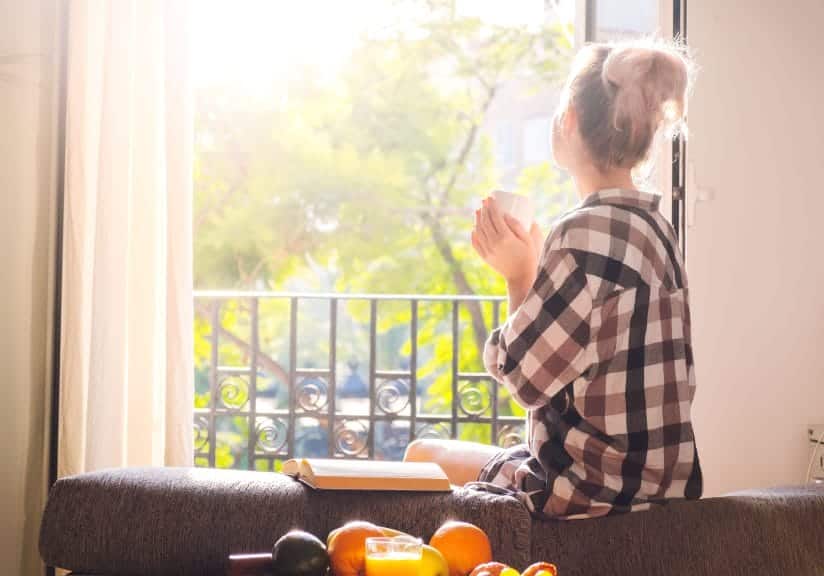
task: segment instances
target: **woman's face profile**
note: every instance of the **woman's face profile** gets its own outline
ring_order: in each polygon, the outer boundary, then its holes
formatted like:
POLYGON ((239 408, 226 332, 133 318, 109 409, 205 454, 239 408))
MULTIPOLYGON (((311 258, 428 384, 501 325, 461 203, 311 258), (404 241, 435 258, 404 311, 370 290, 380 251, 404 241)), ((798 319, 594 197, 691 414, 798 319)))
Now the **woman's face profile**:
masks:
POLYGON ((576 120, 574 111, 568 106, 564 104, 567 100, 562 98, 562 102, 559 106, 553 118, 551 133, 551 148, 554 163, 560 168, 568 171, 573 167, 576 162, 577 153, 573 135, 576 128, 575 123, 576 120))
POLYGON ((559 106, 554 115, 551 127, 551 132, 550 136, 551 140, 551 145, 552 157, 554 164, 560 168, 565 169, 566 167, 566 163, 564 157, 562 129, 561 125, 563 112, 559 106))

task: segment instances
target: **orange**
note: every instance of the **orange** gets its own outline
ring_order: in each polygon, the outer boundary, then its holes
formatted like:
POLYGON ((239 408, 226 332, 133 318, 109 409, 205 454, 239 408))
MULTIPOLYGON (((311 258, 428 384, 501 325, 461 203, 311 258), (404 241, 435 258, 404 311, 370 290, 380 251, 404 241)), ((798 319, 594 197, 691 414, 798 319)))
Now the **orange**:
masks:
POLYGON ((450 576, 468 576, 476 566, 492 561, 492 551, 490 542, 485 532, 473 524, 457 521, 449 521, 440 527, 431 538, 430 545, 439 550, 445 558, 449 566, 450 576))
POLYGON ((489 562, 487 563, 477 565, 471 572, 470 576, 499 576, 502 571, 510 567, 505 564, 498 562, 489 562))
POLYGON ((531 565, 522 573, 522 576, 537 576, 540 572, 544 572, 548 573, 552 576, 557 576, 557 569, 555 565, 550 563, 544 562, 539 562, 531 565))
POLYGON ((332 572, 337 576, 358 576, 365 574, 365 540, 370 537, 384 537, 384 532, 377 526, 369 522, 353 521, 334 531, 330 536, 328 543, 328 551, 332 572))

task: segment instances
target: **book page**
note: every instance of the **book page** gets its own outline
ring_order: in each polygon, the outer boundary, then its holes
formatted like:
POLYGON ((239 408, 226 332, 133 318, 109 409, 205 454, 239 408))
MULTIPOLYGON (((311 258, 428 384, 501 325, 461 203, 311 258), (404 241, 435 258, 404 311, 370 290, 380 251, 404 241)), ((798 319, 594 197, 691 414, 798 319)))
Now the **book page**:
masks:
POLYGON ((364 460, 325 459, 308 459, 306 461, 316 478, 331 476, 340 477, 365 478, 392 478, 447 479, 446 475, 438 464, 433 463, 411 462, 372 461, 364 460))
POLYGON ((284 472, 293 474, 310 487, 327 490, 376 490, 399 491, 451 491, 451 486, 447 477, 439 465, 432 463, 416 463, 336 459, 304 459, 284 465, 284 472))

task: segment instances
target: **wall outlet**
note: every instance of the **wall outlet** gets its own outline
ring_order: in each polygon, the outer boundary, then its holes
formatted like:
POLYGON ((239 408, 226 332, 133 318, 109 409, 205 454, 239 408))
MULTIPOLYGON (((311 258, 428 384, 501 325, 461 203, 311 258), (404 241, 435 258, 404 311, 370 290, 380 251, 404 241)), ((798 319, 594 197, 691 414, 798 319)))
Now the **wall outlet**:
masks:
POLYGON ((812 425, 808 426, 809 456, 812 457, 815 452, 815 459, 812 466, 811 475, 812 479, 824 479, 824 440, 822 440, 822 445, 818 446, 816 451, 816 444, 824 433, 824 423, 817 425, 812 425))

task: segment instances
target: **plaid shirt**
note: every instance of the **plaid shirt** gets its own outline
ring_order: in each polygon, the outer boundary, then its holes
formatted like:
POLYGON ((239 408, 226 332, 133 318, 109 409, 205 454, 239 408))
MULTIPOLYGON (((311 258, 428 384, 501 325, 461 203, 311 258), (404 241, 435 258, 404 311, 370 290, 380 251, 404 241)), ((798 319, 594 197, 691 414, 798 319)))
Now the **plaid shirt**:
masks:
POLYGON ((517 402, 529 410, 528 427, 529 450, 517 448, 490 462, 480 478, 519 491, 534 515, 569 518, 596 516, 641 509, 670 498, 699 498, 703 485, 689 412, 695 391, 686 277, 673 229, 658 211, 658 196, 637 191, 605 190, 593 194, 560 221, 545 242, 536 281, 521 306, 512 312, 506 323, 493 331, 485 347, 484 362, 491 375, 508 388, 517 402))

